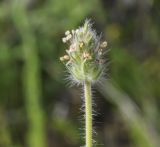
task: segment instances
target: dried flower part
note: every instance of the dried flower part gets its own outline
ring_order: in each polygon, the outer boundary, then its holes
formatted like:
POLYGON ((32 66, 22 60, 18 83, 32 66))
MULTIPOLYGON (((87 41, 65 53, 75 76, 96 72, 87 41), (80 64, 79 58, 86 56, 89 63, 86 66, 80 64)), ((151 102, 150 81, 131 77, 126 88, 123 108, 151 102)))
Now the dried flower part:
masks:
POLYGON ((89 60, 93 59, 92 58, 92 56, 88 53, 84 52, 83 54, 83 58, 89 60))
POLYGON ((60 60, 63 61, 67 61, 71 58, 67 55, 62 56, 64 57, 60 57, 60 60))
POLYGON ((107 42, 105 41, 101 43, 103 44, 100 45, 101 48, 106 48, 107 46, 107 42))
POLYGON ((65 55, 62 57, 66 60, 69 60, 71 58, 67 55, 65 55))
POLYGON ((96 31, 92 29, 92 25, 89 20, 86 20, 83 26, 75 30, 67 31, 65 33, 65 37, 61 39, 63 42, 68 44, 69 46, 66 52, 68 54, 60 58, 60 60, 66 63, 66 67, 71 76, 71 80, 72 78, 75 83, 83 83, 84 81, 97 82, 103 75, 105 67, 103 63, 100 61, 104 60, 103 57, 103 49, 107 47, 107 43, 106 41, 102 42, 101 43, 100 38, 96 33, 96 31))

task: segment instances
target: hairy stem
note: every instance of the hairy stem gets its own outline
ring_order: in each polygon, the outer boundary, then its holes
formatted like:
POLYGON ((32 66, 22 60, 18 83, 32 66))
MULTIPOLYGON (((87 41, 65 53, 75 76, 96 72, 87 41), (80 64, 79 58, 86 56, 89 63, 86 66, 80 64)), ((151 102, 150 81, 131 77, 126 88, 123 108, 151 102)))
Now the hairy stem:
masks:
POLYGON ((85 81, 84 86, 85 103, 85 131, 86 143, 86 147, 92 147, 92 103, 91 88, 91 83, 87 81, 85 81))

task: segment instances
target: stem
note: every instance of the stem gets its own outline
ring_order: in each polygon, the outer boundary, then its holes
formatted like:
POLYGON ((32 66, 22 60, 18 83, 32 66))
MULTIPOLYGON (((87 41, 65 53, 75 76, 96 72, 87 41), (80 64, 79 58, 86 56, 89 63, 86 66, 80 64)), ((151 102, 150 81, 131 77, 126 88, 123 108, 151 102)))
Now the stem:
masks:
POLYGON ((87 81, 85 81, 84 86, 85 102, 85 127, 86 143, 86 147, 92 147, 92 103, 91 88, 91 83, 87 81))

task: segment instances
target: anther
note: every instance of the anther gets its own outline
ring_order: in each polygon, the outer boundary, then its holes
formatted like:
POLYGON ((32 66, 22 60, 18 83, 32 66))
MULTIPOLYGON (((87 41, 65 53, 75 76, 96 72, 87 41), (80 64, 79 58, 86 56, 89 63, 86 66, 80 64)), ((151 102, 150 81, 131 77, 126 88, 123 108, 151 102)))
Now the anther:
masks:
POLYGON ((107 42, 105 41, 101 43, 103 44, 100 45, 100 47, 105 48, 107 47, 107 42))
POLYGON ((67 42, 67 40, 64 36, 64 38, 62 38, 62 42, 65 43, 67 42))
POLYGON ((66 35, 66 39, 69 40, 73 37, 72 36, 70 33, 67 37, 66 35))
POLYGON ((63 58, 65 60, 69 60, 71 58, 67 55, 64 55, 63 58))
POLYGON ((70 31, 68 29, 65 33, 66 36, 70 34, 70 31))
POLYGON ((79 46, 81 49, 84 45, 84 43, 82 41, 79 46))

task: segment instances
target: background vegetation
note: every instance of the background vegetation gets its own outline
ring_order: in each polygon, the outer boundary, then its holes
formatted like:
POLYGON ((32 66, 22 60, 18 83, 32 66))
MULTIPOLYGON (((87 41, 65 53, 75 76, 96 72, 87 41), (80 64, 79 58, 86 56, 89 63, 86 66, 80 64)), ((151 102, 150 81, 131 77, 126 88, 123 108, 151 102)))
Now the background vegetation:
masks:
POLYGON ((60 63, 59 58, 64 53, 65 45, 60 43, 65 31, 69 29, 75 28, 83 23, 86 18, 90 18, 95 22, 94 26, 103 36, 108 42, 110 51, 107 56, 110 63, 108 67, 107 79, 101 86, 95 87, 94 102, 96 104, 95 109, 97 114, 94 118, 94 124, 96 132, 95 137, 96 142, 94 146, 115 147, 158 147, 160 144, 159 140, 160 134, 160 44, 159 40, 160 36, 160 0, 61 0, 1 0, 0 3, 0 147, 76 147, 84 145, 83 137, 83 122, 82 124, 83 113, 80 109, 82 104, 81 93, 81 88, 69 88, 65 79, 65 72, 64 66, 60 63))

